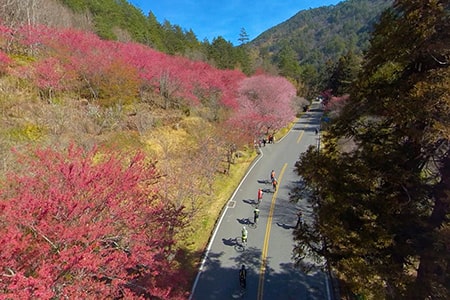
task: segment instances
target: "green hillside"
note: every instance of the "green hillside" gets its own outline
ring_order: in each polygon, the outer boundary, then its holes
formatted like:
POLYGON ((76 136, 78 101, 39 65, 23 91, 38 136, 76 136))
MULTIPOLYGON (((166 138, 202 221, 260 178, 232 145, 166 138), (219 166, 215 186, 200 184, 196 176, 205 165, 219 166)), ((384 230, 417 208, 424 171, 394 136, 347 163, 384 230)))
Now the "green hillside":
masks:
MULTIPOLYGON (((339 58, 350 51, 360 57, 368 47, 373 25, 379 18, 382 11, 392 4, 392 1, 380 0, 349 0, 340 2, 336 5, 316 8, 301 11, 286 21, 266 31, 250 42, 250 46, 255 48, 272 63, 280 67, 280 72, 290 76, 295 76, 299 80, 309 85, 324 88, 327 81, 328 72, 330 67, 337 62, 339 58), (289 53, 291 60, 298 63, 297 72, 293 73, 283 65, 286 53, 289 53)), ((288 66, 292 68, 292 63, 288 66)))

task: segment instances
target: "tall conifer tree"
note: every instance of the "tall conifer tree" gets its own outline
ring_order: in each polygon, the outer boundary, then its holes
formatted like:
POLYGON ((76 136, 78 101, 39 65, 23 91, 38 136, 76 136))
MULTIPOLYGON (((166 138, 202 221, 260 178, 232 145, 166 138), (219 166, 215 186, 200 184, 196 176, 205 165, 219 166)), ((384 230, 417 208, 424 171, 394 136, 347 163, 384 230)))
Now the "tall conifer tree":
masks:
POLYGON ((297 164, 297 170, 309 186, 314 187, 315 222, 295 230, 297 245, 295 252, 299 261, 308 253, 325 257, 336 274, 347 283, 351 290, 370 299, 448 299, 450 294, 450 221, 450 170, 450 70, 450 37, 449 2, 442 0, 398 0, 383 15, 373 35, 370 48, 365 58, 362 72, 351 90, 351 98, 342 115, 331 127, 324 150, 317 156, 317 151, 310 149, 297 164), (350 138, 355 146, 344 154, 336 141, 350 138))

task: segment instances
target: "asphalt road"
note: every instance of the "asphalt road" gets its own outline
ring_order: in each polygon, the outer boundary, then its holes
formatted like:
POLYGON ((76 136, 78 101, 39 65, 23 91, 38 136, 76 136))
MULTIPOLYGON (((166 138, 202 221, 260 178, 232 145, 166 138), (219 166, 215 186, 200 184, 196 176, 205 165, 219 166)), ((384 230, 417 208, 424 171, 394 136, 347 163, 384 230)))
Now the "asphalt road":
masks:
POLYGON ((191 300, 216 299, 265 299, 269 300, 310 299, 331 300, 328 276, 321 271, 305 274, 295 267, 292 259, 293 241, 292 232, 297 220, 297 210, 302 209, 305 221, 309 218, 310 209, 305 199, 295 203, 289 202, 289 194, 293 186, 299 183, 299 178, 294 171, 294 165, 300 155, 311 145, 318 146, 320 135, 316 135, 315 129, 319 127, 321 114, 318 103, 313 103, 310 110, 303 115, 284 138, 262 148, 262 153, 250 168, 246 175, 229 201, 220 218, 207 249, 191 293, 191 300), (266 191, 259 206, 260 215, 257 227, 252 226, 254 209, 259 187, 266 191), (244 264, 247 268, 247 287, 243 291, 239 285, 239 268, 244 264), (245 224, 248 230, 248 243, 245 249, 239 246, 240 231, 245 224), (271 169, 275 171, 278 182, 277 192, 272 192, 272 185, 263 182, 269 181, 271 169))

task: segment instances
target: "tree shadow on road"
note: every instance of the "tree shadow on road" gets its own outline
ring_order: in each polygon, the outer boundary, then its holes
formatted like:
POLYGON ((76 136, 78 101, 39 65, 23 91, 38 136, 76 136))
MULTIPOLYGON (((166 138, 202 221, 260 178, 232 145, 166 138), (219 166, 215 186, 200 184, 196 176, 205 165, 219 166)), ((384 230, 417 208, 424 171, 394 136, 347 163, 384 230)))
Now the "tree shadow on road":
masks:
POLYGON ((261 259, 261 249, 254 247, 247 247, 245 251, 240 253, 241 254, 233 258, 233 259, 236 263, 238 266, 245 265, 250 269, 258 270, 260 269, 261 259))
POLYGON ((325 277, 327 275, 317 268, 308 273, 305 273, 292 262, 285 263, 281 263, 278 267, 282 269, 275 272, 272 268, 266 273, 266 280, 271 283, 265 286, 265 296, 268 299, 310 299, 312 300, 327 299, 327 287, 325 277), (281 294, 278 287, 283 287, 283 291, 281 294))

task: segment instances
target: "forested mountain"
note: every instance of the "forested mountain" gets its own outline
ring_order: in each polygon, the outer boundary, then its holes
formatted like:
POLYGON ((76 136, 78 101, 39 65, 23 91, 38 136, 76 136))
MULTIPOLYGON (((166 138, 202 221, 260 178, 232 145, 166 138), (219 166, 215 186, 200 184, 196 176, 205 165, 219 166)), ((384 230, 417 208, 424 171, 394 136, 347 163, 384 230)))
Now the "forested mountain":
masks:
POLYGON ((286 21, 266 31, 250 42, 249 46, 259 49, 262 56, 270 58, 270 61, 279 67, 281 74, 298 79, 308 85, 322 87, 326 84, 327 74, 340 57, 345 55, 350 51, 357 56, 362 56, 363 52, 368 48, 370 36, 373 29, 373 25, 378 19, 382 11, 393 3, 388 0, 347 0, 334 5, 305 10, 301 11, 286 21))

